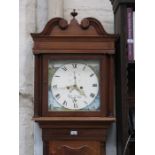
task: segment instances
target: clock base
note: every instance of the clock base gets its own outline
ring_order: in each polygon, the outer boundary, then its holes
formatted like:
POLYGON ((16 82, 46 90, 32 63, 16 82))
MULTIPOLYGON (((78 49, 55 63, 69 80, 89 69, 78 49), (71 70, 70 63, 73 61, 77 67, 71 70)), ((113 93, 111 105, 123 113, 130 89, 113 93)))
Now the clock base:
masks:
POLYGON ((79 118, 74 118, 64 117, 64 119, 62 119, 58 117, 52 118, 40 117, 38 118, 34 118, 35 121, 39 123, 40 127, 42 128, 43 150, 43 155, 106 155, 105 149, 105 145, 107 133, 107 131, 110 126, 115 120, 115 118, 114 118, 92 117, 88 119, 84 119, 81 122, 82 118, 78 117, 79 118))
MULTIPOLYGON (((96 141, 81 141, 79 140, 75 141, 71 140, 73 141, 50 141, 49 144, 49 155, 101 155, 101 149, 100 142, 96 141)), ((105 155, 105 154, 106 153, 102 154, 105 155)), ((103 151, 105 152, 104 149, 103 151)))

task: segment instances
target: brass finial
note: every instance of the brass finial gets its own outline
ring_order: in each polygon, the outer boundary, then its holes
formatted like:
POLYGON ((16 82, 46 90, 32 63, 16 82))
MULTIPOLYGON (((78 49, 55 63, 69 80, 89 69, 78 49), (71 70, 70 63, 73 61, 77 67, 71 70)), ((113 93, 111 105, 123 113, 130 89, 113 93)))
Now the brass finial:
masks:
POLYGON ((73 9, 73 13, 72 11, 71 14, 73 17, 74 19, 78 14, 76 11, 76 9, 73 9))

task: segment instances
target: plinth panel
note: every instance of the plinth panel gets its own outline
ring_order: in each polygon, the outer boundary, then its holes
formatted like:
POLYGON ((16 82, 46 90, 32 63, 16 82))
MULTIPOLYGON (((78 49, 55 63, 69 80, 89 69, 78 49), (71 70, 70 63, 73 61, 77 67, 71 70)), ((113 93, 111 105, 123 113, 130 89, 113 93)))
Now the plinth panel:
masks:
POLYGON ((96 141, 50 141, 49 144, 49 155, 101 155, 101 146, 100 142, 96 141))

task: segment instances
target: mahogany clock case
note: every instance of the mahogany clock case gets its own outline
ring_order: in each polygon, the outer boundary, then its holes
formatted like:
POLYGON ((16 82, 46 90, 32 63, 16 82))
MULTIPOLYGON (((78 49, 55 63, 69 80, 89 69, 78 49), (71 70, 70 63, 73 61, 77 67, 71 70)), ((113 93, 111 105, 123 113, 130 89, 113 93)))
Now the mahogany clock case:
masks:
POLYGON ((42 63, 41 65, 43 69, 41 74, 43 75, 41 78, 41 94, 42 98, 41 102, 42 108, 41 106, 42 112, 42 116, 108 116, 112 115, 113 111, 112 102, 113 102, 112 95, 114 94, 113 91, 113 85, 114 79, 111 67, 112 67, 111 60, 111 56, 107 55, 97 55, 85 54, 81 55, 77 54, 44 54, 42 58, 42 63), (66 112, 60 111, 49 111, 48 108, 48 62, 53 60, 82 60, 80 59, 87 60, 97 60, 99 61, 100 69, 99 75, 100 95, 100 107, 99 111, 72 111, 66 112))
POLYGON ((114 91, 115 85, 114 76, 114 70, 115 42, 118 36, 106 33, 103 27, 99 21, 93 18, 86 18, 81 21, 80 25, 74 16, 69 24, 65 19, 59 18, 55 18, 49 21, 46 25, 44 29, 41 33, 35 33, 31 34, 34 42, 33 52, 35 56, 35 73, 34 108, 34 117, 55 117, 60 116, 83 117, 87 116, 98 117, 114 117, 114 91), (98 111, 71 111, 67 112, 59 111, 48 111, 48 61, 57 60, 83 60, 95 60, 99 61, 100 71, 99 77, 100 101, 100 107, 98 111))
POLYGON ((43 155, 60 155, 58 154, 67 155, 73 154, 84 155, 106 155, 105 147, 107 131, 110 126, 115 120, 114 112, 115 90, 115 75, 114 71, 115 65, 114 66, 115 52, 115 43, 118 37, 115 35, 106 33, 103 27, 99 21, 93 18, 84 18, 79 25, 78 21, 74 17, 78 14, 74 11, 72 14, 73 18, 69 24, 65 19, 59 18, 51 19, 46 25, 44 29, 41 33, 35 33, 31 34, 34 42, 33 51, 35 58, 34 104, 34 115, 33 120, 39 123, 39 124, 42 129, 43 149, 43 155), (99 111, 71 111, 67 112, 59 111, 48 111, 48 62, 57 61, 58 60, 64 61, 65 60, 94 60, 99 62, 100 69, 99 73, 100 97, 101 105, 99 111))

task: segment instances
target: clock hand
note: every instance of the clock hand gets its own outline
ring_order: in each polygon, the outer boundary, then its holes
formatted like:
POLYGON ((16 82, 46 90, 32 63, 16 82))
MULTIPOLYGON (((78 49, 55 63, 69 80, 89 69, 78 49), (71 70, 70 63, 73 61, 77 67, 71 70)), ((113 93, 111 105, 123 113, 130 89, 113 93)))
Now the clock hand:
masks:
POLYGON ((56 89, 67 89, 67 87, 59 87, 56 89))
POLYGON ((86 97, 87 97, 84 91, 85 90, 80 90, 81 94, 82 95, 86 97))
POLYGON ((76 79, 76 75, 74 70, 74 85, 77 85, 76 79))
POLYGON ((76 74, 74 70, 74 77, 73 75, 74 80, 74 84, 69 87, 72 88, 68 91, 71 93, 74 89, 76 89, 77 82, 76 81, 76 74))
POLYGON ((75 70, 74 73, 74 88, 72 89, 76 89, 80 94, 81 95, 86 96, 84 92, 85 91, 80 90, 77 85, 76 77, 75 70))
POLYGON ((84 92, 85 91, 81 89, 76 85, 75 89, 81 94, 79 95, 82 95, 86 97, 86 96, 84 92))
POLYGON ((70 91, 69 90, 70 94, 74 89, 78 91, 80 94, 81 95, 85 96, 86 98, 86 96, 83 90, 82 90, 77 86, 76 75, 75 70, 74 72, 74 85, 72 85, 70 91))
POLYGON ((74 85, 73 84, 70 88, 69 92, 71 93, 75 88, 74 89, 74 85))
POLYGON ((74 85, 68 85, 70 86, 59 87, 56 89, 68 89, 68 90, 74 87, 74 85))
POLYGON ((70 90, 69 91, 70 93, 75 89, 76 85, 76 79, 75 70, 74 73, 74 78, 73 76, 74 80, 74 84, 70 86, 70 90))
POLYGON ((77 90, 76 87, 78 86, 75 85, 71 85, 70 88, 69 92, 71 93, 74 89, 77 90))
POLYGON ((85 96, 86 98, 86 96, 83 90, 82 90, 76 85, 72 85, 68 87, 70 87, 69 93, 70 92, 71 93, 74 89, 78 91, 80 94, 81 95, 85 96))

